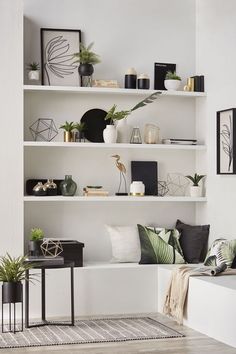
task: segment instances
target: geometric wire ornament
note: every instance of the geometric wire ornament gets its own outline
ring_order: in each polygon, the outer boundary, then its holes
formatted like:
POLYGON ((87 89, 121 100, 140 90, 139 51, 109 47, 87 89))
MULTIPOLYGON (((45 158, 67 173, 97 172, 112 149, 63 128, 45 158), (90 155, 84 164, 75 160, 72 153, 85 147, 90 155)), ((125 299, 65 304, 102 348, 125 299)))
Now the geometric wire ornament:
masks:
POLYGON ((56 137, 57 134, 58 136, 58 131, 54 122, 53 119, 41 118, 40 118, 32 124, 29 128, 35 142, 36 141, 50 141, 56 137))
POLYGON ((167 176, 167 185, 169 190, 168 194, 172 196, 185 196, 186 194, 186 190, 189 184, 189 182, 184 175, 183 175, 179 173, 168 173, 167 176))
POLYGON ((63 248, 61 242, 59 241, 54 240, 50 239, 46 239, 41 245, 41 250, 43 254, 45 257, 48 256, 56 257, 63 252, 63 248))
POLYGON ((166 195, 169 191, 168 185, 166 181, 158 181, 158 196, 161 196, 162 197, 166 195))

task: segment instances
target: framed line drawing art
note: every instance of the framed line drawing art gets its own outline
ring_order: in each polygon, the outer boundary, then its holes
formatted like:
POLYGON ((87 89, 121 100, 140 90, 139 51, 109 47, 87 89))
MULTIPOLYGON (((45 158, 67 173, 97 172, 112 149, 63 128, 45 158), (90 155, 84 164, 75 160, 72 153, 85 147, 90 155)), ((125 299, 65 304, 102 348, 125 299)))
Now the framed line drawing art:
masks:
POLYGON ((224 110, 217 112, 217 174, 232 175, 236 174, 236 108, 232 108, 224 110))
POLYGON ((80 86, 80 77, 78 71, 78 63, 74 63, 75 59, 73 54, 80 51, 81 35, 81 30, 65 29, 61 29, 41 28, 40 32, 41 40, 41 49, 42 85, 61 86, 80 86))

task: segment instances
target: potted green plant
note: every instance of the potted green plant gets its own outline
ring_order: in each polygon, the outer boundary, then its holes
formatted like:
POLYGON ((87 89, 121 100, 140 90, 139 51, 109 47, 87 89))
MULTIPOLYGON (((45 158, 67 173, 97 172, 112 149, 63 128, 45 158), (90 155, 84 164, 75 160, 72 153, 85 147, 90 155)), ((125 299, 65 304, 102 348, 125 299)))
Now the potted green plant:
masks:
POLYGON ((74 125, 75 133, 74 131, 74 136, 73 140, 77 142, 79 142, 84 141, 84 137, 85 123, 83 122, 79 122, 81 123, 75 123, 74 125))
POLYGON ((206 176, 204 175, 198 175, 196 172, 193 176, 187 175, 186 178, 187 178, 193 183, 191 187, 190 185, 190 196, 193 197, 198 197, 202 196, 201 190, 201 186, 199 186, 199 182, 206 176))
POLYGON ((59 129, 63 129, 64 131, 64 142, 72 142, 73 140, 73 136, 72 132, 74 129, 74 122, 68 122, 67 120, 64 124, 59 127, 59 129))
POLYGON ((28 281, 31 279, 26 278, 26 270, 32 269, 32 264, 26 261, 26 257, 22 256, 16 257, 11 257, 7 252, 6 256, 0 257, 0 281, 3 282, 2 287, 2 303, 11 303, 22 302, 22 293, 23 295, 22 282, 24 280, 28 281))
POLYGON ((39 63, 36 62, 32 62, 27 65, 28 74, 28 78, 29 80, 38 81, 39 79, 39 71, 40 67, 39 63))
POLYGON ((181 77, 176 74, 176 72, 174 72, 168 71, 165 78, 164 83, 165 88, 168 90, 178 90, 181 81, 181 77))
POLYGON ((42 229, 38 228, 32 228, 30 233, 29 248, 29 252, 31 256, 39 256, 41 253, 41 249, 40 247, 43 241, 44 235, 44 233, 42 229))
POLYGON ((92 80, 91 78, 94 71, 93 65, 100 63, 100 59, 98 55, 92 51, 91 52, 91 47, 92 49, 94 43, 92 42, 86 47, 85 45, 81 44, 80 45, 80 52, 74 54, 75 60, 76 58, 75 63, 79 62, 80 63, 78 69, 80 76, 82 76, 82 86, 92 86, 92 80))
MULTIPOLYGON (((119 122, 123 120, 126 122, 125 118, 127 118, 131 113, 139 108, 143 107, 150 103, 151 103, 157 98, 160 93, 161 92, 155 92, 143 100, 141 101, 131 109, 127 110, 117 111, 117 106, 114 104, 107 113, 106 117, 105 115, 105 120, 109 121, 109 123, 104 130, 103 133, 104 142, 107 143, 115 143, 117 139, 117 131, 115 126, 115 122, 119 122)), ((126 127, 125 130, 127 131, 126 127)))

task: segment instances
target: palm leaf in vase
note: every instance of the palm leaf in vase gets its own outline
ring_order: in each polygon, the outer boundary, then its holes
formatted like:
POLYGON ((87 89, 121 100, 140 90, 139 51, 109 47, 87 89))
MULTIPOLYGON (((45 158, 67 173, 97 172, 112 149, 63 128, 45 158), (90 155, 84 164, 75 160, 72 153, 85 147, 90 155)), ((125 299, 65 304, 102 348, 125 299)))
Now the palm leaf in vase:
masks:
POLYGON ((146 106, 148 104, 153 102, 153 101, 162 93, 157 91, 157 92, 154 93, 148 96, 148 97, 141 101, 130 110, 133 111, 139 108, 146 106))
POLYGON ((68 75, 72 75, 77 68, 77 64, 73 63, 74 54, 68 54, 70 47, 67 39, 63 39, 63 36, 58 36, 51 39, 46 45, 44 54, 45 56, 44 60, 45 62, 44 67, 49 86, 51 84, 50 77, 50 73, 55 76, 59 78, 63 78, 68 75))

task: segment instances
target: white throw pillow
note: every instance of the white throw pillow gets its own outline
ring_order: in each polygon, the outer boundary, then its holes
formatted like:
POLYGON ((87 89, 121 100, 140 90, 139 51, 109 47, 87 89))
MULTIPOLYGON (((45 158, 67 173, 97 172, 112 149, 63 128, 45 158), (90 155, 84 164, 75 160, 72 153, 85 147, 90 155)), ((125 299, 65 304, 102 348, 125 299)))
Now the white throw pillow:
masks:
POLYGON ((139 263, 141 256, 141 250, 138 230, 137 226, 116 226, 104 225, 110 237, 112 249, 112 259, 111 261, 115 263, 130 262, 139 263))

